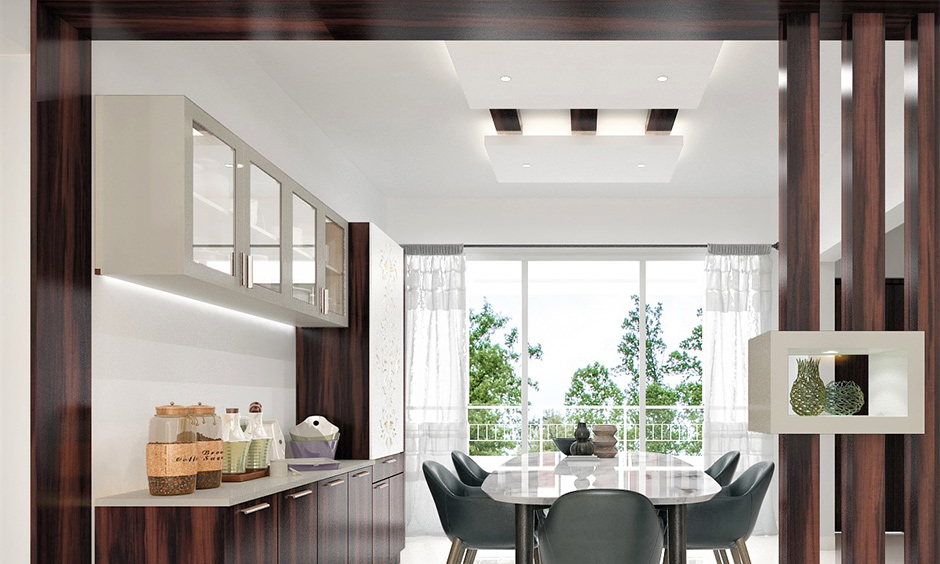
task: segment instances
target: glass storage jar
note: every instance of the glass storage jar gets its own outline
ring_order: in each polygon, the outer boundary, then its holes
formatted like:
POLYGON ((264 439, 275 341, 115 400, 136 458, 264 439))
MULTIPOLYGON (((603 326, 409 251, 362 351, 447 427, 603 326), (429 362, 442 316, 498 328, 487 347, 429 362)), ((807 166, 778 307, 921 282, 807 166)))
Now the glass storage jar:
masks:
POLYGON ((268 455, 271 438, 264 427, 262 407, 259 402, 253 402, 250 406, 248 415, 240 418, 247 421, 247 425, 245 430, 251 441, 249 446, 246 465, 246 470, 263 470, 268 468, 269 464, 268 459, 268 455))
POLYGON ((149 424, 149 438, 146 450, 146 464, 150 494, 157 496, 189 494, 194 492, 196 488, 197 462, 196 437, 193 426, 193 420, 188 407, 178 406, 171 402, 169 405, 155 407, 155 414, 149 424))
POLYGON ((200 404, 189 407, 193 418, 198 456, 196 485, 196 489, 207 489, 219 487, 222 480, 223 456, 223 442, 221 436, 222 419, 215 413, 215 407, 200 404))
POLYGON ((226 408, 226 412, 223 417, 222 435, 223 443, 223 474, 239 474, 246 472, 246 464, 250 439, 242 430, 240 425, 238 408, 226 408))

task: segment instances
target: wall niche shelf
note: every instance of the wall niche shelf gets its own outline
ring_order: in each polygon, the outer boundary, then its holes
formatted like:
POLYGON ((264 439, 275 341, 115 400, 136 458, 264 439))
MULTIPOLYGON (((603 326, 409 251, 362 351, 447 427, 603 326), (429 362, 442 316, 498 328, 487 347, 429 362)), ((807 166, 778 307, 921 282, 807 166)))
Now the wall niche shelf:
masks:
POLYGON ((749 340, 749 430, 753 432, 784 434, 924 434, 924 367, 925 341, 923 332, 877 331, 770 331, 749 340), (789 402, 790 388, 796 377, 796 359, 808 357, 820 358, 820 377, 826 385, 836 377, 836 362, 855 360, 857 366, 868 366, 861 377, 867 379, 867 415, 836 416, 825 413, 818 416, 799 416, 794 413, 789 402))

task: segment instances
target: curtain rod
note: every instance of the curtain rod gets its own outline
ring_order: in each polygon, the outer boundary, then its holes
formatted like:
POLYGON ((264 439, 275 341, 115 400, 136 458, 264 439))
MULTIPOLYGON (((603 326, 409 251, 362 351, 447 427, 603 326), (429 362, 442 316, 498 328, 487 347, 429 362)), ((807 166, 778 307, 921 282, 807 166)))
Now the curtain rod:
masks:
MULTIPOLYGON (((464 244, 463 248, 587 248, 637 248, 670 249, 693 248, 708 248, 707 244, 487 244, 486 244, 464 244)), ((775 250, 779 250, 779 243, 775 243, 770 246, 775 250)))

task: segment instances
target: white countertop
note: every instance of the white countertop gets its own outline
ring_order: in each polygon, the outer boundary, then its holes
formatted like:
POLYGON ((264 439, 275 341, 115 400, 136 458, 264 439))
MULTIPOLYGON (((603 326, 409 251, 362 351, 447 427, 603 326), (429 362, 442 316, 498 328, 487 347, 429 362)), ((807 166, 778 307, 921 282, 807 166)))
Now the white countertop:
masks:
POLYGON ((494 471, 483 483, 482 490, 495 500, 515 504, 550 505, 563 494, 582 489, 619 489, 635 491, 644 495, 656 505, 672 505, 694 503, 709 500, 722 489, 716 482, 702 471, 675 457, 663 454, 631 451, 619 453, 618 457, 609 459, 564 457, 559 453, 537 453, 511 459, 494 471))
POLYGON ((372 460, 342 460, 337 469, 308 472, 301 472, 300 476, 292 475, 285 477, 266 477, 244 482, 225 482, 218 488, 199 490, 192 494, 172 496, 151 496, 146 489, 96 499, 94 505, 98 507, 229 507, 279 492, 302 486, 373 465, 372 460))

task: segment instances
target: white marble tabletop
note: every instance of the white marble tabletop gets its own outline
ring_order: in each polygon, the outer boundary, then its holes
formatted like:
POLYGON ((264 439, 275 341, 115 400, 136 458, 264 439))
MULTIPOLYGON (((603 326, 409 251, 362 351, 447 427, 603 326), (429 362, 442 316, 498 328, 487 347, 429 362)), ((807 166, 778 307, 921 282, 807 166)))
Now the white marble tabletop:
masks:
POLYGON ((573 491, 587 489, 622 489, 642 493, 656 505, 678 505, 706 501, 722 490, 718 483, 702 471, 673 456, 655 453, 630 451, 619 453, 618 457, 609 459, 564 457, 559 453, 537 453, 511 459, 495 470, 483 483, 482 490, 495 500, 514 504, 551 505, 558 497, 573 491))

